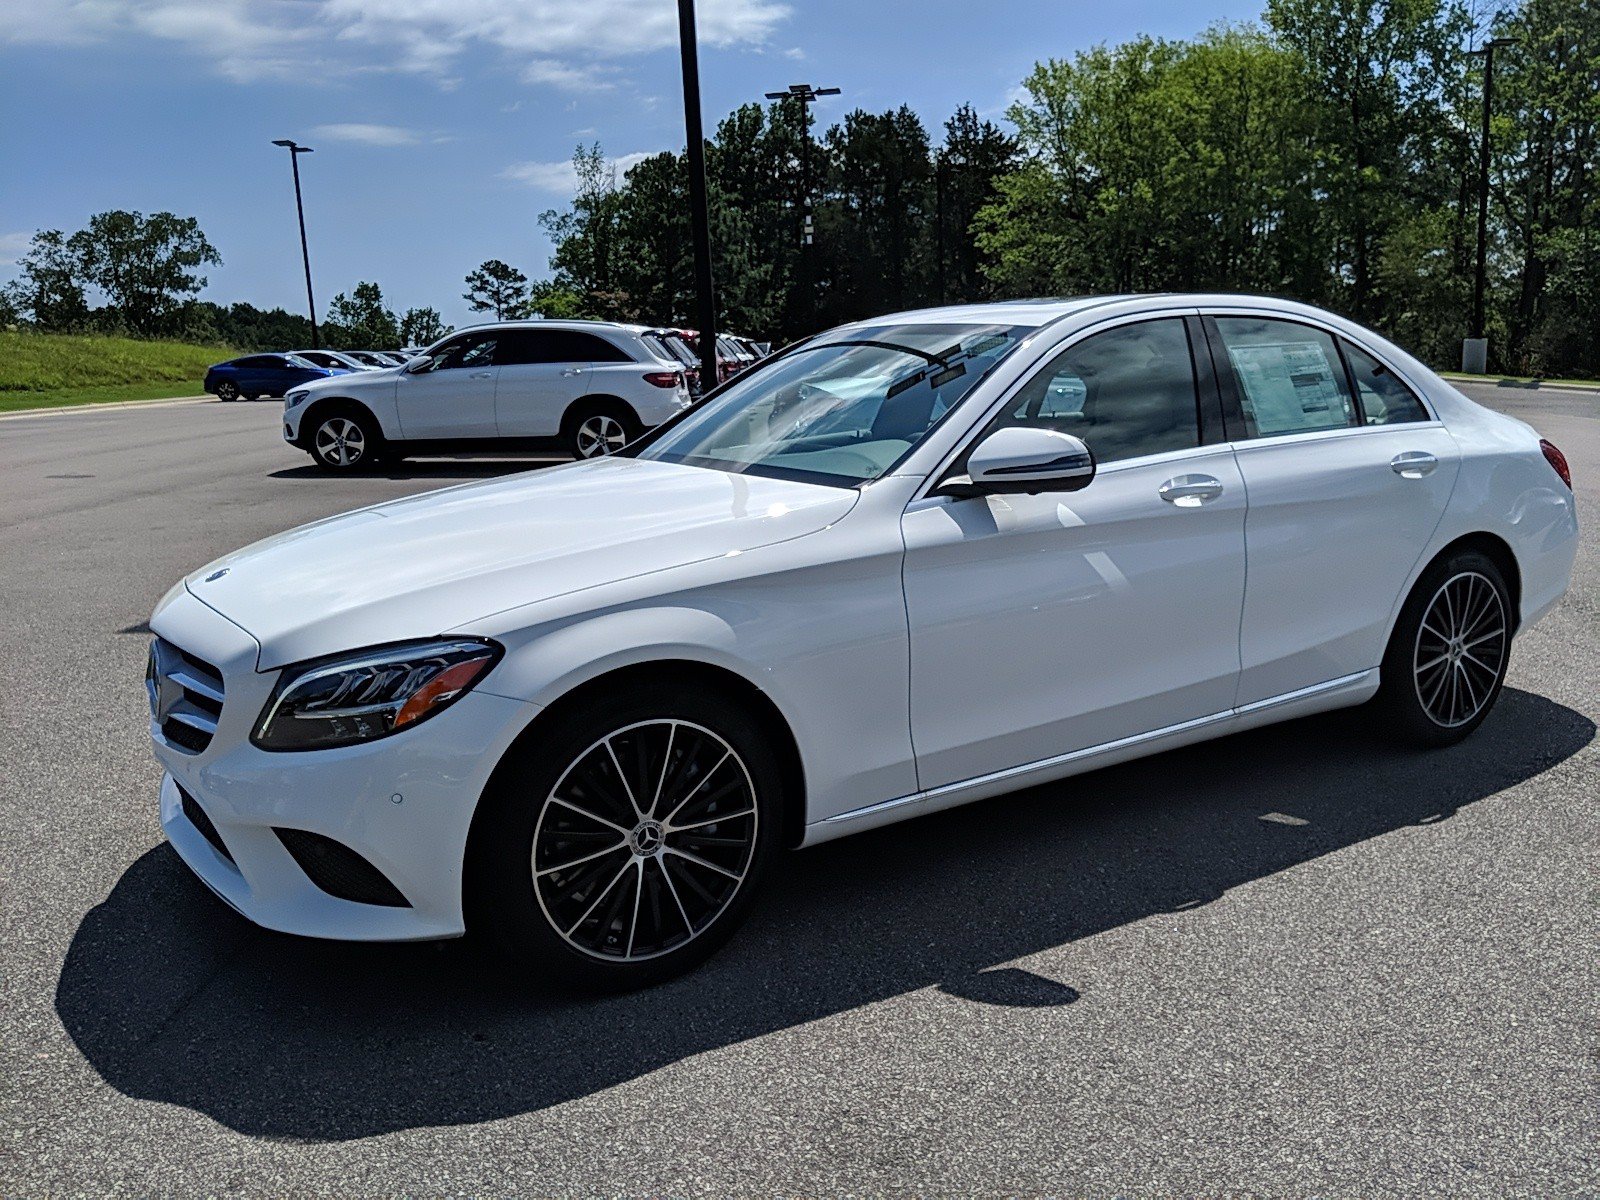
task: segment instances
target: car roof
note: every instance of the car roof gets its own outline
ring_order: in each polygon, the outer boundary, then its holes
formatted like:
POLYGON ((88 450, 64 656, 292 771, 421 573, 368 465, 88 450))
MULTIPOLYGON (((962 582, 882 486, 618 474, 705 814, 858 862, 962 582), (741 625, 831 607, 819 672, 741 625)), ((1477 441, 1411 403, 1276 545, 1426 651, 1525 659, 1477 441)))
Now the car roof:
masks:
POLYGON ((1133 311, 1141 307, 1255 308, 1283 313, 1340 319, 1337 315, 1304 303, 1271 295, 1236 293, 1128 293, 1073 297, 1009 300, 925 308, 889 314, 855 322, 838 328, 860 329, 891 323, 988 323, 1034 328, 1094 308, 1120 304, 1133 311))
POLYGON ((455 333, 495 329, 505 329, 524 328, 594 332, 598 330, 607 330, 627 332, 637 332, 651 327, 637 326, 616 322, 582 319, 549 319, 535 318, 527 319, 493 321, 464 327, 455 333))

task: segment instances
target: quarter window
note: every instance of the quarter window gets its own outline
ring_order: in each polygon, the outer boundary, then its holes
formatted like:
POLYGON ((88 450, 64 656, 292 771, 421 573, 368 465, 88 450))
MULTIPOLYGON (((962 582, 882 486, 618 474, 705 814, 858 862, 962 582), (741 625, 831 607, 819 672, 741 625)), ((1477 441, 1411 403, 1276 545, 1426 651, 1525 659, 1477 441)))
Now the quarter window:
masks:
POLYGON ((1353 427, 1360 423, 1333 337, 1319 330, 1290 321, 1241 317, 1217 317, 1215 322, 1238 384, 1247 437, 1261 437, 1353 427))
POLYGON ((1418 397, 1393 372, 1364 351, 1348 342, 1342 342, 1360 400, 1365 422, 1369 426, 1428 421, 1429 415, 1418 397))
POLYGON ((1015 425, 1036 425, 1081 437, 1101 463, 1192 448, 1199 444, 1196 383, 1187 334, 1181 319, 1165 318, 1120 326, 1078 342, 1059 355, 1030 380, 990 430, 1015 425))

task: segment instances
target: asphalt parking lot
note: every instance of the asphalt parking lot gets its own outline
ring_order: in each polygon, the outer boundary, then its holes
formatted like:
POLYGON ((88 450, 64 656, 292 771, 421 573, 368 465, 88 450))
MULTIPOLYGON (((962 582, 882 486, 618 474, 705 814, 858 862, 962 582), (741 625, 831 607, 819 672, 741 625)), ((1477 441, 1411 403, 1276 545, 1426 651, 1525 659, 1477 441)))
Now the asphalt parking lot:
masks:
POLYGON ((463 945, 348 946, 270 935, 242 922, 190 877, 160 836, 142 680, 150 608, 184 572, 252 539, 347 508, 529 466, 517 461, 425 461, 372 477, 329 479, 276 438, 278 404, 195 404, 0 420, 0 813, 0 1194, 133 1192, 784 1193, 888 1192, 1593 1194, 1600 1189, 1600 968, 1596 752, 1600 667, 1600 395, 1475 387, 1474 396, 1531 421, 1570 456, 1586 528, 1573 590, 1557 611, 1518 642, 1500 708, 1467 744, 1428 756, 1383 748, 1351 714, 1310 718, 1020 793, 790 856, 754 919, 729 949, 696 974, 642 994, 587 1001, 508 990, 463 945))

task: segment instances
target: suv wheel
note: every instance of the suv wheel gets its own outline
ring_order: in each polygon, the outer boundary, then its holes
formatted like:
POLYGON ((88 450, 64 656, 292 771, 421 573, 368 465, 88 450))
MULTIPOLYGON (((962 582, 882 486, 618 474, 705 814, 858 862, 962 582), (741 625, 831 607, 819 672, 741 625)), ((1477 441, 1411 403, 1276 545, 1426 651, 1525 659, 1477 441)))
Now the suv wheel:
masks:
POLYGON ((595 403, 574 408, 567 416, 563 431, 567 447, 575 459, 599 457, 614 453, 638 437, 643 429, 632 410, 620 403, 595 403))
POLYGON ((354 409, 342 408, 319 415, 307 443, 313 458, 320 467, 331 471, 352 472, 374 466, 381 452, 381 434, 375 422, 369 415, 354 409))
POLYGON ((570 711, 510 752, 487 790, 474 832, 468 866, 469 925, 492 935, 517 972, 567 986, 617 991, 652 984, 694 967, 727 941, 745 916, 779 843, 781 776, 762 729, 741 706, 718 696, 651 682, 570 711))

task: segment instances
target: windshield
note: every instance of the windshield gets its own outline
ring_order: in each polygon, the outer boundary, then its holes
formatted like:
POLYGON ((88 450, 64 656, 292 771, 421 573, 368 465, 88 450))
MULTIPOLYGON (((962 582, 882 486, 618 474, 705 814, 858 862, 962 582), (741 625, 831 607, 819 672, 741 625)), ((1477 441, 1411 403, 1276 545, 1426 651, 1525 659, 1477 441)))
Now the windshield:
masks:
POLYGON ((884 475, 1032 329, 1024 327, 969 324, 904 324, 837 331, 734 380, 720 396, 667 429, 636 453, 639 458, 842 486, 855 486, 884 475))

